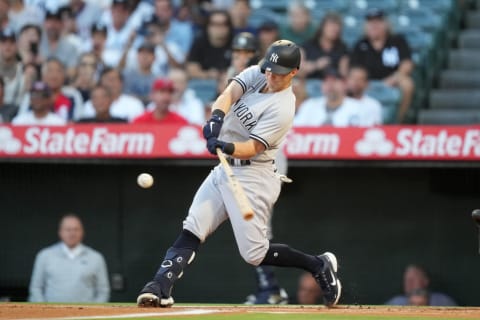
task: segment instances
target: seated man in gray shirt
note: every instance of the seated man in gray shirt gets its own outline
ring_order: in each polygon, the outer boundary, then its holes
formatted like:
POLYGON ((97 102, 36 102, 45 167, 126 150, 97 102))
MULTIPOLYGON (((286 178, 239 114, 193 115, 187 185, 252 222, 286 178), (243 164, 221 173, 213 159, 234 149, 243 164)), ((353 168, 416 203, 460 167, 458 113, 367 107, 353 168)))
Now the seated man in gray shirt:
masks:
POLYGON ((441 306, 456 306, 457 304, 452 298, 445 294, 429 290, 430 280, 425 270, 419 266, 415 265, 408 265, 404 273, 404 294, 395 296, 385 303, 388 305, 418 305, 441 306))
POLYGON ((79 217, 73 214, 67 214, 61 220, 59 227, 60 242, 43 249, 36 256, 31 280, 29 302, 92 302, 103 303, 109 301, 110 289, 106 264, 102 255, 93 249, 82 244, 84 232, 82 223, 79 217))

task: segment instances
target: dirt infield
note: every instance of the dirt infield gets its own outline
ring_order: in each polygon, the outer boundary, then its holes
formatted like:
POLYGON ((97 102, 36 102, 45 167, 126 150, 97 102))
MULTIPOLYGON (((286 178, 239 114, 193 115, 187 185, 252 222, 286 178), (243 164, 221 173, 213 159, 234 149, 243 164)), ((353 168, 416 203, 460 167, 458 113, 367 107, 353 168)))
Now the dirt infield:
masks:
POLYGON ((232 314, 257 313, 285 313, 292 314, 296 313, 343 315, 401 316, 425 318, 453 318, 480 319, 480 308, 435 308, 431 307, 425 308, 403 307, 373 306, 340 306, 330 309, 317 306, 277 306, 273 307, 267 306, 246 306, 242 305, 236 306, 177 306, 165 309, 158 308, 152 309, 139 308, 129 305, 117 305, 113 304, 104 306, 80 305, 31 304, 25 303, 0 303, 0 320, 13 319, 55 319, 80 317, 111 316, 128 317, 132 318, 136 315, 144 317, 165 315, 176 316, 182 316, 208 314, 232 314))

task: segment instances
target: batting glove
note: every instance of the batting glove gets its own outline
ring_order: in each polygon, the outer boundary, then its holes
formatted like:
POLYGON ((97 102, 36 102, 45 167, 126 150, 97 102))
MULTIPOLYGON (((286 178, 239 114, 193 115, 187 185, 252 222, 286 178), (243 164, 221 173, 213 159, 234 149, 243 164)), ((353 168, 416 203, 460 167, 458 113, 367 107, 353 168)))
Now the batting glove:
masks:
POLYGON ((207 121, 203 128, 203 134, 204 138, 208 140, 209 138, 214 137, 218 138, 221 128, 223 124, 223 120, 225 116, 225 114, 222 110, 218 109, 215 109, 212 113, 212 114, 211 118, 207 121))
POLYGON ((216 155, 216 149, 219 148, 226 154, 231 155, 235 152, 234 151, 235 147, 233 143, 230 143, 219 140, 215 137, 210 137, 207 141, 207 148, 210 153, 214 155, 216 155))

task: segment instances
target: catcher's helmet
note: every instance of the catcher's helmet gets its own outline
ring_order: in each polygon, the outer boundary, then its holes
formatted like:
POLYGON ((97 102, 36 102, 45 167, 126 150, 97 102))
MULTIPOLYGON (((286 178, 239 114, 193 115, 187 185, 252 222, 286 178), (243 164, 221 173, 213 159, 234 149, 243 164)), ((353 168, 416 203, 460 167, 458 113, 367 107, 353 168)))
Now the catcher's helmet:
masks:
POLYGON ((278 40, 269 46, 266 52, 265 56, 260 63, 260 67, 262 72, 269 71, 276 74, 287 74, 293 70, 300 68, 300 62, 301 58, 300 49, 294 42, 287 40, 278 40))
POLYGON ((234 37, 232 47, 233 50, 238 50, 257 51, 257 41, 255 37, 252 33, 246 32, 241 32, 234 37))

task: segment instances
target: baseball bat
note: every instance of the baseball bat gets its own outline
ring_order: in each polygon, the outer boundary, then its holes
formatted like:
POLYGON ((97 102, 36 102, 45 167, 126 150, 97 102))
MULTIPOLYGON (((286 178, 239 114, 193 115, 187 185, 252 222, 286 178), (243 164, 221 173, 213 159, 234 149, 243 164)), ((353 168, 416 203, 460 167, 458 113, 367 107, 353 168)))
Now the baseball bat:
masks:
POLYGON ((479 229, 479 255, 480 253, 480 209, 475 209, 472 213, 472 218, 475 222, 479 229))
POLYGON ((254 214, 248 199, 241 185, 235 176, 223 153, 218 147, 216 150, 219 159, 227 176, 227 179, 230 186, 235 199, 238 205, 240 211, 244 219, 245 220, 249 220, 253 218, 254 214))

